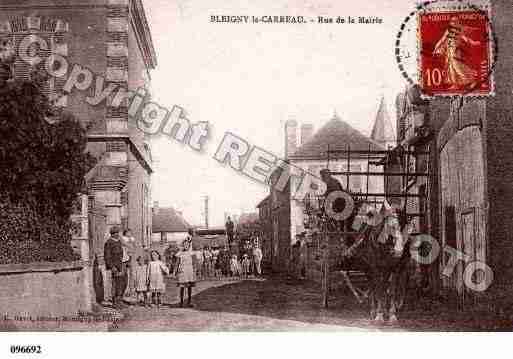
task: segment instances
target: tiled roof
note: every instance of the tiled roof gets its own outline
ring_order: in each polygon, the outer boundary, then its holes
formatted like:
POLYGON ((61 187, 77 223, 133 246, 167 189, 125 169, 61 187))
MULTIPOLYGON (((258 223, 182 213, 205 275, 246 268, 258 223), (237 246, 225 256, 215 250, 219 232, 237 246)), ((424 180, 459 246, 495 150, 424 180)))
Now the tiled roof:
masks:
POLYGON ((152 229, 153 233, 162 232, 187 232, 191 226, 182 216, 179 212, 172 208, 160 208, 154 208, 152 219, 152 229))
POLYGON ((259 208, 266 204, 267 201, 268 203, 270 196, 269 194, 268 196, 266 196, 263 200, 262 199, 256 207, 259 208))
POLYGON ((258 222, 259 218, 259 217, 257 213, 244 213, 240 215, 238 223, 239 223, 239 225, 255 223, 256 222, 258 222))
POLYGON ((289 157, 292 159, 304 157, 310 157, 314 158, 319 157, 326 157, 326 153, 329 145, 330 150, 345 150, 349 146, 351 150, 368 150, 370 145, 370 150, 384 150, 383 146, 370 139, 335 115, 330 121, 319 130, 315 134, 308 142, 304 144, 295 152, 289 157))

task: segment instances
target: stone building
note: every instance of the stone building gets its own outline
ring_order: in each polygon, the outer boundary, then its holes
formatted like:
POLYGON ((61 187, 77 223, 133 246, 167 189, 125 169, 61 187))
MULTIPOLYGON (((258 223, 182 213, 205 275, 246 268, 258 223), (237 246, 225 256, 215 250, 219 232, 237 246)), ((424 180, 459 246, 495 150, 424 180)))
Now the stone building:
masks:
MULTIPOLYGON (((291 165, 298 167, 319 178, 321 169, 328 168, 333 172, 342 172, 346 171, 361 172, 367 171, 367 164, 371 173, 383 170, 369 163, 369 159, 374 160, 374 156, 369 157, 363 152, 370 149, 371 151, 384 150, 382 146, 365 136, 342 120, 336 115, 307 141, 300 144, 295 152, 288 154, 287 159, 291 165), (328 156, 328 150, 333 151, 340 150, 363 151, 359 153, 352 153, 348 169, 347 153, 333 153, 328 156)), ((383 176, 369 176, 368 182, 365 176, 356 174, 347 176, 343 175, 335 175, 343 187, 356 195, 367 193, 371 193, 370 201, 383 201, 382 196, 373 196, 384 192, 383 176)), ((304 204, 295 198, 293 190, 290 202, 290 240, 294 241, 297 235, 305 231, 304 224, 306 218, 304 204)), ((291 185, 294 189, 297 184, 293 176, 291 185)), ((288 144, 287 148, 293 148, 294 144, 288 144)), ((294 130, 287 127, 287 131, 294 130)), ((293 136, 287 136, 288 140, 293 136)))
MULTIPOLYGON (((299 126, 297 120, 288 120, 285 125, 285 161, 291 167, 299 168, 319 178, 321 169, 328 168, 334 172, 343 172, 348 170, 356 172, 364 172, 368 169, 372 172, 379 172, 384 169, 371 163, 376 160, 375 155, 368 156, 364 151, 381 151, 385 149, 382 145, 361 133, 342 120, 336 115, 315 133, 311 124, 303 124, 299 126), (347 153, 333 153, 328 156, 328 150, 344 150, 361 151, 361 153, 351 153, 349 168, 347 164, 347 153)), ((264 230, 264 238, 268 238, 269 252, 271 257, 270 262, 274 271, 285 271, 289 269, 292 252, 291 247, 297 239, 297 235, 306 231, 305 222, 307 218, 304 201, 296 199, 295 189, 299 184, 296 176, 291 176, 289 182, 282 191, 276 189, 275 186, 282 174, 282 169, 277 169, 272 175, 269 182, 270 188, 270 193, 259 205, 260 220, 264 230)), ((380 202, 384 201, 384 180, 382 176, 369 176, 369 180, 362 174, 347 175, 335 175, 343 187, 356 195, 370 193, 369 201, 380 202)), ((386 138, 384 145, 395 142, 393 132, 390 137, 389 121, 385 105, 382 99, 373 127, 373 134, 380 142, 386 138)))
POLYGON ((513 230, 513 166, 512 145, 513 127, 512 122, 513 100, 512 91, 513 41, 511 37, 513 10, 509 1, 501 0, 491 0, 491 23, 499 51, 493 71, 495 90, 493 95, 485 98, 467 97, 437 98, 426 101, 421 98, 418 86, 410 87, 396 97, 398 141, 402 148, 428 154, 430 159, 416 155, 412 156, 410 163, 405 163, 403 158, 402 169, 409 165, 415 171, 428 170, 428 178, 418 178, 410 183, 409 191, 423 192, 424 201, 420 197, 409 204, 414 211, 425 212, 425 216, 416 223, 417 230, 431 235, 438 240, 442 251, 434 260, 430 273, 432 289, 436 292, 456 299, 458 304, 469 307, 488 298, 499 307, 511 304, 511 290, 513 283, 512 247, 510 234, 513 230), (480 270, 475 271, 476 262, 484 263, 491 268, 493 277, 491 284, 486 282, 491 276, 480 270), (453 267, 447 248, 457 250, 461 257, 453 267))
MULTIPOLYGON (((90 208, 103 208, 106 215, 106 230, 115 225, 124 228, 130 228, 141 248, 149 244, 151 235, 151 213, 150 204, 152 163, 149 142, 145 135, 128 116, 128 100, 122 96, 127 90, 144 89, 149 94, 150 72, 156 65, 156 56, 144 10, 142 0, 3 0, 0 5, 0 36, 9 39, 19 49, 27 38, 42 38, 45 45, 39 43, 30 45, 28 53, 41 59, 40 64, 30 64, 19 58, 14 65, 13 72, 17 78, 29 78, 32 70, 46 62, 50 56, 62 56, 70 66, 61 77, 49 77, 44 86, 44 90, 54 104, 73 114, 88 130, 88 150, 98 159, 97 166, 86 176, 90 208), (91 86, 83 90, 76 88, 70 89, 65 86, 73 68, 88 69, 93 75, 91 86), (87 99, 94 96, 95 86, 100 77, 104 79, 104 88, 112 84, 115 89, 105 100, 93 105, 87 99), (120 105, 115 103, 116 96, 120 105)), ((104 240, 105 233, 89 235, 96 240, 104 240)), ((95 243, 92 247, 100 249, 104 246, 95 243)))
MULTIPOLYGON (((434 123, 440 123, 441 127, 436 133, 436 149, 438 157, 438 191, 439 238, 442 245, 450 245, 469 256, 468 260, 460 261, 450 276, 441 275, 441 284, 443 288, 454 291, 463 304, 472 303, 484 295, 493 297, 497 304, 508 301, 513 283, 513 267, 511 259, 513 255, 511 236, 513 229, 513 160, 512 153, 513 119, 513 71, 513 40, 511 36, 513 12, 510 0, 491 0, 492 27, 499 45, 499 51, 493 71, 495 95, 485 98, 460 98, 433 101, 430 106, 430 114, 434 123), (493 280, 486 292, 471 290, 465 282, 466 269, 472 261, 483 261, 493 270, 493 280)), ((447 258, 441 257, 440 270, 448 266, 447 258)))
POLYGON ((188 235, 188 231, 191 226, 184 218, 182 212, 170 207, 160 207, 158 202, 154 202, 152 210, 152 242, 154 243, 173 244, 179 246, 188 235))

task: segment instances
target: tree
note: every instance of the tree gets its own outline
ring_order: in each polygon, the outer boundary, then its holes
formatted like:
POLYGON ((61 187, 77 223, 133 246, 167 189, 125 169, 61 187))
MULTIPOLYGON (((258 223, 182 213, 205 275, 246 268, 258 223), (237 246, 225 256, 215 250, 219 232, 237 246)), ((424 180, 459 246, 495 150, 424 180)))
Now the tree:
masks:
POLYGON ((69 114, 53 111, 46 96, 41 92, 37 82, 15 81, 0 87, 0 263, 71 260, 75 258, 69 244, 71 237, 71 228, 70 217, 75 199, 84 186, 84 176, 94 164, 94 157, 85 152, 87 143, 86 130, 69 114), (53 115, 55 122, 49 123, 47 120, 49 115, 53 115))

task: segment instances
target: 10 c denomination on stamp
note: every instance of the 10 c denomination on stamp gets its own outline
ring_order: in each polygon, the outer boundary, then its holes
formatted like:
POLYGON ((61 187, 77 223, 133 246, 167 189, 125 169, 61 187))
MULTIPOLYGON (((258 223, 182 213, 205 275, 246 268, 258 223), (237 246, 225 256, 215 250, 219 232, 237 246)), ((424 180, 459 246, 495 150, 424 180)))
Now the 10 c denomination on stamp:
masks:
POLYGON ((419 79, 423 94, 427 97, 442 96, 486 96, 493 93, 492 63, 492 39, 487 12, 476 8, 452 11, 425 11, 418 14, 419 79))

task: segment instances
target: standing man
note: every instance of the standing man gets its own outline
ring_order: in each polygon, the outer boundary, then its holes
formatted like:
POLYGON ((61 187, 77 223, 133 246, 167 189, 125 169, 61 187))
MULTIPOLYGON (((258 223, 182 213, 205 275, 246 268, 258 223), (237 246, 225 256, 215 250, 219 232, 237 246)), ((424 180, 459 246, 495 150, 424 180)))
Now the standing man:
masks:
POLYGON ((112 298, 114 306, 118 308, 122 307, 122 302, 124 289, 123 287, 126 271, 123 267, 123 247, 119 235, 119 229, 117 226, 113 226, 110 230, 110 237, 106 242, 104 246, 104 258, 106 269, 111 271, 112 279, 112 298))
POLYGON ((258 277, 259 276, 262 274, 261 267, 261 263, 263 256, 262 251, 258 245, 256 245, 253 249, 253 257, 255 268, 255 273, 258 277))
POLYGON ((234 238, 234 224, 229 215, 227 218, 227 220, 225 226, 228 239, 228 243, 231 244, 234 238))

